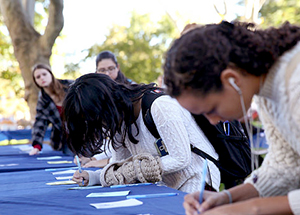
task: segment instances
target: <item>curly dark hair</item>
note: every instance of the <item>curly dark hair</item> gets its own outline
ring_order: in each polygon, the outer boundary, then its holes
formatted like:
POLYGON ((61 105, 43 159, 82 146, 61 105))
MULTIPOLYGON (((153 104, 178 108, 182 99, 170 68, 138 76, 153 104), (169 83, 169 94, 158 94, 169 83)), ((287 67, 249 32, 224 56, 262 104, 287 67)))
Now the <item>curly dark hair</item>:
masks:
POLYGON ((132 133, 132 125, 136 126, 133 105, 133 103, 139 100, 147 90, 154 90, 154 84, 135 84, 129 85, 118 83, 105 74, 90 73, 82 76, 73 83, 70 88, 63 103, 65 128, 68 146, 76 154, 80 154, 89 157, 97 153, 102 152, 101 148, 106 142, 104 139, 108 138, 113 147, 121 146, 120 143, 125 147, 124 141, 127 135, 129 139, 132 143, 139 143, 132 133), (115 134, 120 134, 121 139, 117 140, 115 134))
POLYGON ((164 68, 164 82, 168 88, 168 92, 171 96, 175 97, 180 95, 184 89, 190 88, 196 91, 200 94, 204 95, 212 91, 222 91, 222 84, 220 78, 221 72, 229 67, 257 76, 268 73, 269 70, 278 58, 286 51, 295 46, 300 39, 300 27, 292 25, 288 22, 284 23, 280 28, 270 28, 263 30, 255 30, 255 25, 251 23, 245 23, 241 22, 229 23, 224 21, 219 24, 211 24, 195 28, 175 40, 166 54, 164 68))

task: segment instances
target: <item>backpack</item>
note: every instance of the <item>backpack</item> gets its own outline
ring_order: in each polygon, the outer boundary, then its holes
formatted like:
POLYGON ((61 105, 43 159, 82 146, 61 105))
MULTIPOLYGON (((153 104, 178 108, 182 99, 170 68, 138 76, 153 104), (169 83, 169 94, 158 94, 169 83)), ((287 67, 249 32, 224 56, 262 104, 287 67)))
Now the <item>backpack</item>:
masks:
MULTIPOLYGON (((197 154, 203 158, 211 161, 219 168, 221 175, 221 183, 223 183, 227 189, 236 185, 244 180, 251 172, 251 151, 248 138, 244 132, 240 122, 236 120, 228 122, 221 122, 216 125, 211 125, 204 115, 196 115, 192 114, 196 122, 219 155, 219 160, 215 159, 200 149, 192 145, 191 146, 191 151, 197 154)), ((159 97, 166 94, 160 89, 145 92, 142 98, 142 113, 144 122, 149 131, 155 138, 159 139, 160 136, 157 130, 151 114, 151 106, 154 100, 159 97)))

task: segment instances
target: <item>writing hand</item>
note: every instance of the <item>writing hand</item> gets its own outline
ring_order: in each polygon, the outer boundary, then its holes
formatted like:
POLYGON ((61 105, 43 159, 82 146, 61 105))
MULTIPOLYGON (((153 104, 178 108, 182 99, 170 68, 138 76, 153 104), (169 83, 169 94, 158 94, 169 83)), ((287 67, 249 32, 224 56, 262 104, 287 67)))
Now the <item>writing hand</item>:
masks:
POLYGON ((79 186, 83 186, 87 186, 89 182, 89 176, 87 172, 88 171, 83 171, 80 173, 79 173, 78 169, 74 174, 72 180, 76 182, 79 186), (82 183, 82 181, 84 181, 84 185, 82 183))

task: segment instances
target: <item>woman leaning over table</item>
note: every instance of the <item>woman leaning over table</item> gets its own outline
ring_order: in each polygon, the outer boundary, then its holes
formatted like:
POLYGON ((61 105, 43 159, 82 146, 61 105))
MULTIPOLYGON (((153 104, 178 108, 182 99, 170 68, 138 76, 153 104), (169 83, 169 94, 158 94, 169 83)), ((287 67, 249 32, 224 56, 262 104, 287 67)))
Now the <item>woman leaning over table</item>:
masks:
POLYGON ((40 88, 40 91, 36 108, 36 116, 34 124, 32 130, 32 144, 33 148, 28 155, 33 155, 37 154, 42 150, 43 142, 46 130, 50 123, 52 124, 51 138, 51 146, 56 150, 60 150, 67 154, 72 155, 72 152, 68 149, 63 132, 62 122, 61 118, 62 110, 62 103, 69 86, 73 81, 71 80, 60 80, 55 78, 49 66, 44 64, 38 64, 34 66, 32 72, 33 80, 37 87, 40 88))
MULTIPOLYGON (((111 161, 103 170, 76 172, 73 177, 74 181, 81 185, 84 178, 84 186, 99 184, 106 186, 118 184, 129 184, 143 182, 153 182, 162 181, 168 186, 186 192, 192 192, 200 189, 201 183, 203 159, 191 151, 190 143, 217 159, 218 156, 213 147, 198 126, 190 113, 179 105, 176 100, 167 95, 160 96, 152 103, 150 111, 157 129, 163 142, 158 141, 147 128, 144 122, 141 104, 144 95, 152 94, 159 90, 152 84, 140 84, 130 85, 120 84, 114 81, 106 75, 98 74, 87 74, 77 79, 68 92, 63 105, 65 111, 66 129, 69 133, 68 142, 70 148, 74 153, 90 157, 102 148, 105 143, 113 148, 111 161), (105 141, 108 137, 109 141, 105 141)), ((217 191, 220 184, 220 173, 216 165, 209 161, 208 165, 210 173, 205 182, 217 191)))
MULTIPOLYGON (((183 107, 196 114, 205 114, 213 125, 220 120, 227 120, 238 119, 246 115, 246 111, 250 106, 253 96, 257 96, 259 108, 259 114, 264 126, 267 140, 269 144, 269 151, 260 168, 254 171, 244 184, 219 193, 204 192, 204 201, 201 205, 198 201, 199 192, 187 195, 184 204, 187 214, 196 214, 199 210, 203 215, 214 214, 273 214, 300 214, 300 63, 300 27, 286 23, 278 28, 269 28, 265 30, 254 30, 255 26, 249 23, 224 23, 199 26, 187 32, 174 42, 167 54, 165 66, 165 82, 171 95, 176 98, 183 107)), ((252 130, 248 128, 248 133, 252 130)))

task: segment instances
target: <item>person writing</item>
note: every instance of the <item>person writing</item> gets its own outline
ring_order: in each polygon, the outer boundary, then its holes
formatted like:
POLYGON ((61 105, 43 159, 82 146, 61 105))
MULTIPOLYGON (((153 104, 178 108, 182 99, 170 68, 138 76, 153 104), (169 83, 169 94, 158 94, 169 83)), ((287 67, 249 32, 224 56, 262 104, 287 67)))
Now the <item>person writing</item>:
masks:
MULTIPOLYGON (((269 151, 260 167, 251 174, 243 184, 220 193, 204 192, 204 202, 199 204, 199 192, 187 195, 184 202, 186 214, 196 214, 200 211, 202 215, 217 214, 300 214, 300 182, 299 178, 300 172, 300 77, 300 28, 287 22, 278 28, 270 28, 263 30, 255 30, 253 24, 240 22, 232 23, 224 21, 219 24, 212 24, 198 27, 189 31, 174 41, 167 53, 164 69, 165 76, 165 83, 171 96, 175 97, 182 106, 191 112, 197 114, 204 114, 212 124, 225 120, 239 119, 246 115, 246 111, 250 106, 254 95, 259 107, 259 115, 262 121, 269 146, 269 151)), ((248 132, 252 129, 247 128, 248 132)))
MULTIPOLYGON (((217 160, 218 155, 211 144, 204 135, 189 112, 180 106, 176 100, 167 95, 163 95, 155 99, 151 106, 151 113, 157 129, 163 141, 158 141, 147 128, 144 122, 141 107, 141 102, 144 94, 158 89, 152 84, 140 84, 130 85, 120 84, 114 81, 106 75, 100 74, 87 74, 77 79, 70 89, 63 104, 65 116, 65 123, 68 134, 68 141, 69 147, 74 153, 89 157, 101 150, 104 144, 109 144, 109 147, 113 148, 111 162, 102 169, 104 170, 76 172, 72 179, 80 185, 84 179, 84 185, 100 184, 105 187, 116 184, 125 184, 163 181, 168 186, 186 192, 192 192, 200 189, 200 184, 204 159, 191 151, 190 143, 208 153, 217 160)), ((208 186, 215 190, 219 190, 220 180, 220 172, 213 162, 208 161, 209 174, 206 180, 208 186)))
MULTIPOLYGON (((116 56, 110 51, 106 50, 99 53, 96 58, 96 73, 103 74, 107 75, 114 80, 119 83, 130 84, 136 84, 133 81, 125 77, 125 76, 121 71, 116 56)), ((81 155, 79 157, 80 162, 82 163, 83 167, 97 167, 101 168, 108 164, 111 157, 111 150, 114 150, 112 149, 108 150, 106 150, 106 153, 98 154, 90 158, 87 158, 81 155)), ((74 162, 77 166, 77 161, 74 157, 74 162)))
POLYGON ((32 74, 34 82, 40 90, 39 96, 36 108, 36 115, 34 124, 32 130, 32 143, 33 149, 29 153, 29 155, 35 155, 39 153, 42 149, 44 136, 47 128, 50 123, 52 124, 51 139, 51 146, 56 150, 61 150, 65 153, 71 155, 71 151, 68 148, 63 136, 63 130, 61 117, 62 111, 62 103, 69 85, 74 81, 70 80, 60 80, 55 78, 49 66, 44 64, 38 64, 33 67, 32 74))

